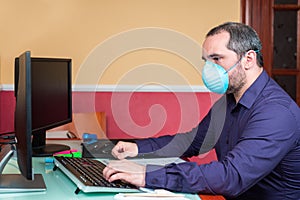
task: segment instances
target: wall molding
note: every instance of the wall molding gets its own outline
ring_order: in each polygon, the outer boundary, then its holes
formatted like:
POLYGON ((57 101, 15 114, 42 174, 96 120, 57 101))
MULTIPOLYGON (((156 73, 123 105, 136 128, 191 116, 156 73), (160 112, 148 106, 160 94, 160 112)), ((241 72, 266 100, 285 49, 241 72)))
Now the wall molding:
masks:
MULTIPOLYGON (((209 91, 205 86, 199 85, 73 85, 72 90, 76 92, 209 92, 209 91)), ((0 91, 13 91, 14 89, 14 85, 12 84, 0 84, 0 91)))
POLYGON ((13 91, 14 89, 14 85, 12 84, 0 84, 0 91, 13 91))

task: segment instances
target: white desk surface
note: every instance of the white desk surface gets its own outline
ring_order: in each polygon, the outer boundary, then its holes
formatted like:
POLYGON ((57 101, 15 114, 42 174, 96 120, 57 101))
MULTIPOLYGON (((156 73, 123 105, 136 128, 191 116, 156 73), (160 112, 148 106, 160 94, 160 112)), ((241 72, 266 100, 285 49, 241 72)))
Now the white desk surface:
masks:
MULTIPOLYGON (((76 195, 75 193, 76 187, 71 180, 66 177, 59 169, 53 171, 54 164, 45 163, 45 158, 41 157, 34 157, 33 160, 33 167, 36 173, 42 174, 47 188, 47 190, 43 192, 36 192, 14 193, 10 193, 0 194, 0 199, 11 200, 36 200, 34 199, 43 200, 66 200, 89 199, 94 199, 113 200, 116 193, 85 193, 81 192, 76 195)), ((14 174, 19 173, 17 162, 15 157, 13 157, 6 166, 3 173, 10 173, 14 174)), ((73 148, 80 148, 80 141, 72 141, 69 145, 73 148)), ((186 197, 192 200, 198 200, 200 199, 198 195, 187 194, 186 197)), ((60 142, 62 142, 66 144, 65 140, 60 142)))

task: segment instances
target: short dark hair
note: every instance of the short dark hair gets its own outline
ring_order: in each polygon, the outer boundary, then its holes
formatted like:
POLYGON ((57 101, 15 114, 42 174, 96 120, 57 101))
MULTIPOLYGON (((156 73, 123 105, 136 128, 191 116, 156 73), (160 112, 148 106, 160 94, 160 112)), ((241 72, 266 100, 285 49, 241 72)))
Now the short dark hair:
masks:
POLYGON ((243 55, 250 50, 252 50, 256 51, 257 55, 257 64, 261 67, 263 67, 264 63, 263 62, 263 58, 261 50, 262 49, 262 45, 258 35, 254 29, 242 23, 234 22, 227 22, 213 28, 207 33, 206 37, 212 36, 221 32, 224 31, 228 32, 230 34, 230 38, 228 44, 227 43, 227 48, 237 53, 237 55, 241 56, 243 55))

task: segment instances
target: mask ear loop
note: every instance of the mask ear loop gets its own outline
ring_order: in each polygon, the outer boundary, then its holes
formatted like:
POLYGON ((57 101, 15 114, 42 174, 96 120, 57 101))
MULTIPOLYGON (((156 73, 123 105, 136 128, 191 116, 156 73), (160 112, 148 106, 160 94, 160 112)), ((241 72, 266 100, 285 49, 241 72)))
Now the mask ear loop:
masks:
POLYGON ((243 55, 236 63, 223 73, 225 74, 228 73, 230 71, 238 65, 243 57, 243 55))
MULTIPOLYGON (((225 70, 224 74, 228 73, 230 71, 234 68, 239 64, 241 60, 245 55, 242 55, 244 56, 240 56, 242 57, 231 67, 227 70, 225 70)), ((253 50, 254 52, 258 53, 261 51, 259 50, 253 50)), ((250 51, 252 50, 248 50, 245 54, 249 52, 250 51)))

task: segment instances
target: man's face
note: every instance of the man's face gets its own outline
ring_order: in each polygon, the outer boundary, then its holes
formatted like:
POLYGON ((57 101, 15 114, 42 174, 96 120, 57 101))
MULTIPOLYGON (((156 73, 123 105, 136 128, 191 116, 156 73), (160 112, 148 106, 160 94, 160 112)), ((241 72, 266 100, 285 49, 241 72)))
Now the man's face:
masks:
POLYGON ((217 64, 223 67, 226 71, 238 61, 238 57, 236 53, 233 51, 228 49, 226 46, 228 43, 230 36, 228 32, 224 31, 220 33, 212 36, 207 37, 203 44, 203 49, 202 56, 204 60, 208 60, 217 64))
MULTIPOLYGON (((239 56, 233 51, 228 49, 226 45, 227 45, 230 38, 230 36, 228 32, 224 31, 220 33, 212 36, 207 37, 203 44, 202 58, 206 61, 207 60, 208 60, 217 64, 224 68, 227 71, 239 61, 239 56)), ((234 69, 228 72, 229 78, 229 85, 228 89, 226 93, 233 93, 238 92, 245 84, 246 76, 241 66, 241 63, 238 63, 238 66, 234 69)))

